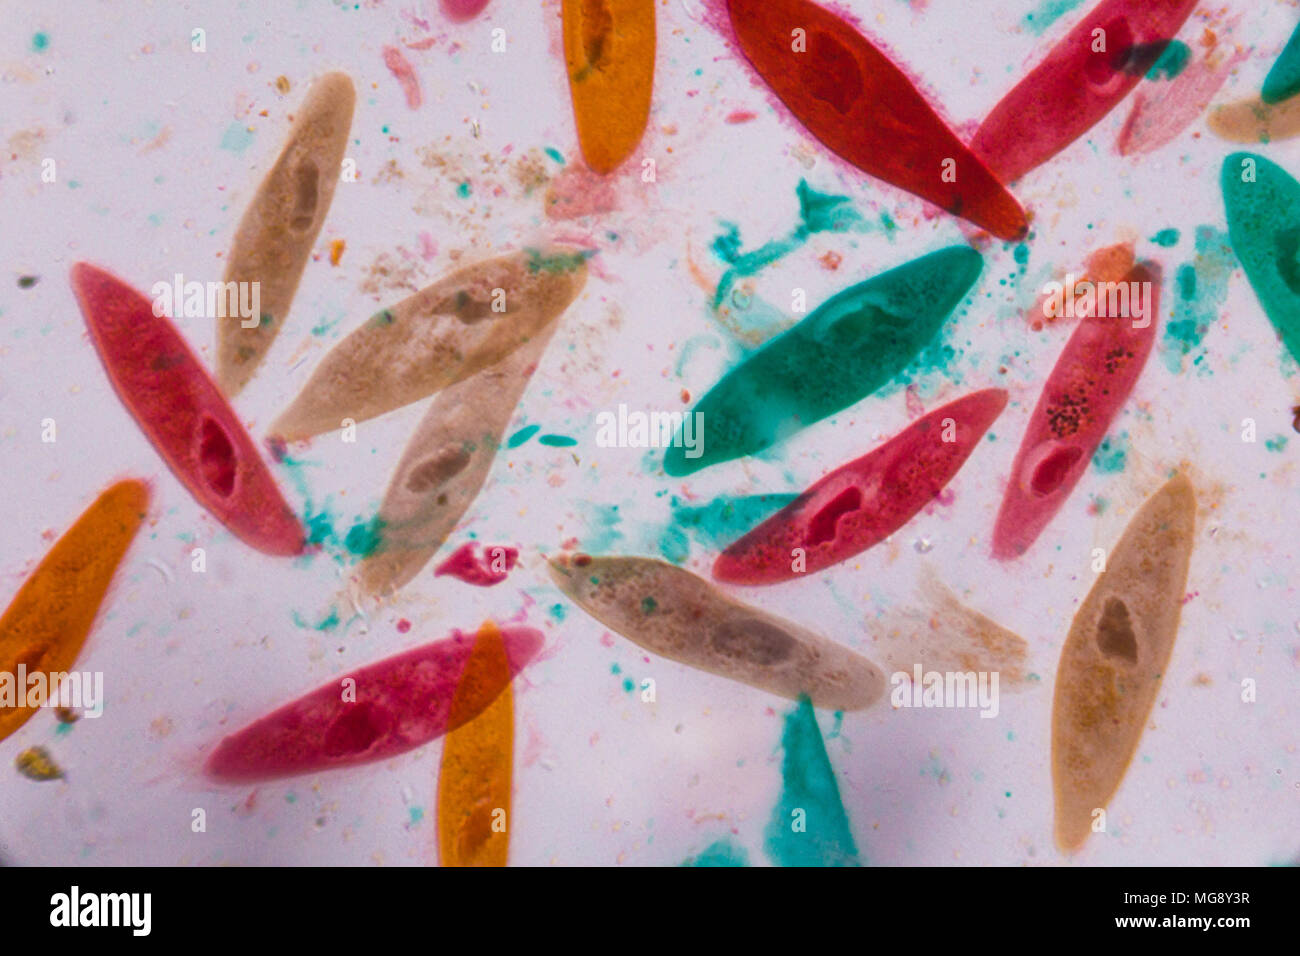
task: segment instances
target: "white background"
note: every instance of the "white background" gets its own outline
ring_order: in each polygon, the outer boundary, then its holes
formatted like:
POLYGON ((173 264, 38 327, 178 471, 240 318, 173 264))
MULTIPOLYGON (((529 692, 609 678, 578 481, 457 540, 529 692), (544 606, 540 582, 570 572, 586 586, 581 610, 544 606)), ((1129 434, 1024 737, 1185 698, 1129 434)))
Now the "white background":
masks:
MULTIPOLYGON (((720 38, 697 20, 698 0, 659 4, 657 73, 650 127, 637 156, 657 160, 653 185, 626 171, 611 182, 615 211, 566 223, 546 217, 544 186, 527 195, 512 173, 518 157, 557 148, 572 167, 578 152, 560 51, 557 5, 493 1, 474 23, 447 24, 434 4, 303 2, 0 4, 0 600, 6 603, 58 534, 116 477, 151 478, 154 504, 77 666, 105 672, 106 713, 57 736, 54 715, 42 712, 0 745, 0 855, 6 862, 118 864, 424 864, 432 856, 438 742, 384 763, 250 788, 213 788, 197 768, 225 734, 339 673, 490 618, 522 618, 548 635, 544 657, 516 681, 516 770, 511 856, 513 864, 676 864, 727 835, 763 864, 763 831, 779 793, 783 699, 640 653, 571 606, 548 583, 540 558, 571 538, 615 552, 655 554, 671 497, 797 491, 908 422, 902 390, 891 389, 805 431, 768 456, 716 466, 681 482, 657 474, 658 454, 595 446, 595 413, 618 408, 681 409, 681 388, 699 397, 742 352, 709 309, 706 288, 723 270, 707 244, 734 221, 749 251, 797 223, 796 183, 850 197, 873 231, 820 236, 755 278, 751 291, 784 312, 797 285, 813 305, 843 287, 964 237, 962 225, 842 165, 776 112, 720 38), (363 179, 340 186, 285 330, 236 408, 258 440, 335 339, 408 291, 361 289, 381 255, 405 264, 415 287, 433 281, 460 252, 475 256, 555 239, 588 239, 600 248, 584 295, 569 311, 512 423, 579 439, 572 450, 529 443, 505 453, 444 555, 469 537, 522 547, 523 563, 504 584, 482 591, 426 571, 388 607, 324 633, 294 623, 352 616, 339 565, 327 554, 299 563, 257 555, 220 528, 179 486, 116 398, 88 341, 66 277, 74 261, 95 261, 146 291, 157 280, 219 278, 232 234, 312 77, 337 68, 351 74, 360 94, 349 148, 363 179), (432 35, 431 49, 403 51, 420 76, 424 105, 411 111, 380 50, 432 35), (13 757, 32 744, 48 747, 67 779, 37 784, 13 771, 13 757), (592 516, 618 504, 622 538, 609 543, 592 516), (657 680, 655 705, 623 691, 622 676, 657 680), (220 147, 231 126, 256 130, 243 151, 220 147), (189 537, 208 550, 207 574, 189 572, 189 537), (58 183, 40 183, 43 157, 57 159, 58 183), (207 30, 207 53, 190 52, 193 27, 207 30), (347 241, 339 267, 328 264, 328 241, 347 241), (206 808, 207 833, 191 833, 191 810, 206 808), (58 422, 57 443, 40 442, 43 418, 58 422), (495 27, 506 29, 507 53, 489 51, 495 27), (432 259, 419 257, 421 231, 437 244, 432 259), (834 273, 817 262, 829 250, 844 257, 834 273), (877 226, 884 211, 901 227, 889 237, 877 226), (735 109, 757 112, 753 122, 725 123, 735 109), (375 181, 391 159, 404 177, 375 181)), ((1028 270, 1020 279, 1010 246, 990 244, 980 285, 944 332, 960 353, 948 373, 919 381, 926 408, 989 384, 1009 387, 1013 403, 952 486, 954 502, 919 516, 890 541, 827 573, 739 596, 870 654, 870 622, 886 608, 910 605, 927 564, 971 605, 1027 639, 1039 687, 1004 698, 996 721, 969 711, 872 711, 847 715, 828 747, 862 857, 872 864, 1063 864, 1053 844, 1048 740, 1053 672, 1073 612, 1091 585, 1090 549, 1114 543, 1136 508, 1175 467, 1191 474, 1203 509, 1181 633, 1148 729, 1110 810, 1111 832, 1091 839, 1074 864, 1274 864, 1300 851, 1299 606, 1291 578, 1300 504, 1295 464, 1300 438, 1273 454, 1262 439, 1289 431, 1300 383, 1238 269, 1220 322, 1206 335, 1208 373, 1173 375, 1155 354, 1117 428, 1132 445, 1123 473, 1090 470, 1026 559, 1002 566, 987 557, 992 521, 1021 432, 1069 329, 1029 333, 1022 315, 1044 282, 1081 267, 1091 250, 1128 238, 1164 266, 1163 322, 1198 225, 1225 228, 1217 174, 1228 151, 1199 120, 1172 144, 1139 160, 1118 157, 1113 144, 1131 101, 1014 189, 1035 218, 1028 270), (1182 230, 1173 250, 1145 241, 1164 227, 1182 230), (1259 422, 1260 443, 1239 442, 1240 420, 1259 422), (1240 702, 1241 679, 1258 681, 1258 703, 1240 702)), ((1030 2, 854 0, 849 6, 910 71, 963 136, 1080 13, 1068 14, 1040 37, 1023 27, 1030 2)), ((327 495, 343 526, 372 513, 424 402, 360 426, 355 446, 326 435, 302 452, 317 507, 327 495)), ((1291 3, 1244 3, 1237 41, 1256 48, 1218 98, 1252 96, 1296 21, 1291 3)), ((211 362, 211 322, 179 320, 192 345, 211 362)), ((1282 142, 1259 151, 1300 173, 1300 147, 1282 142)), ((714 553, 696 542, 689 567, 706 575, 714 553)), ((296 510, 304 504, 282 468, 275 470, 296 510)), ((1205 25, 1194 17, 1181 36, 1194 46, 1205 25)))

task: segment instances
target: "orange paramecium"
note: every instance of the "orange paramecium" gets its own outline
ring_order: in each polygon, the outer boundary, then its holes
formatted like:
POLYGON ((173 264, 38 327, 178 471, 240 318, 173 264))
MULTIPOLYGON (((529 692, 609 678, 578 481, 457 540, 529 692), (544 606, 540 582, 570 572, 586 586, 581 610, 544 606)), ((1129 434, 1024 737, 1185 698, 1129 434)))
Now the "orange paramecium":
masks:
POLYGON ((509 663, 500 630, 489 620, 481 626, 451 705, 451 725, 456 726, 458 714, 480 710, 485 687, 505 686, 503 690, 485 710, 447 735, 443 746, 438 783, 438 859, 442 866, 505 866, 507 861, 513 754, 513 703, 509 663))
MULTIPOLYGON (((66 672, 77 659, 116 571, 143 520, 149 503, 148 485, 139 480, 124 480, 109 487, 56 543, 21 588, 0 620, 0 675, 16 675, 21 664, 28 675, 66 672)), ((33 715, 35 708, 27 705, 26 686, 16 688, 15 706, 0 708, 0 741, 15 732, 33 715)))
POLYGON ((579 142, 585 162, 599 174, 608 174, 622 164, 641 139, 648 119, 654 75, 656 40, 654 0, 562 0, 564 52, 579 142))

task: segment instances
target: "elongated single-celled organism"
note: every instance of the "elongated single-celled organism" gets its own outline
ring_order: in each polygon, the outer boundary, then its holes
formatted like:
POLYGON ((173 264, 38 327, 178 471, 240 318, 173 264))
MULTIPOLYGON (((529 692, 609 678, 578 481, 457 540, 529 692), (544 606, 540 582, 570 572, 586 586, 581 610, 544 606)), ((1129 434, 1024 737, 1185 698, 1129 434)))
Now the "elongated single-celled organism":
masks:
POLYGON ((792 699, 806 693, 816 706, 836 710, 866 709, 883 695, 886 675, 869 660, 809 630, 733 600, 697 575, 661 561, 638 557, 578 557, 553 559, 549 565, 552 576, 561 590, 591 616, 651 653, 792 699))
POLYGON ((1261 98, 1265 103, 1274 104, 1288 99, 1300 92, 1300 27, 1297 27, 1268 74, 1262 87, 1261 98))
POLYGON ((1018 240, 1027 230, 1026 214, 1007 189, 946 125, 904 72, 843 17, 809 0, 726 0, 730 25, 743 55, 799 122, 828 149, 868 174, 891 183, 985 229, 1004 240, 1018 240))
POLYGON ((1013 183, 1081 137, 1112 110, 1137 85, 1193 11, 1197 0, 1102 0, 989 112, 971 142, 971 150, 1004 182, 1013 183))
POLYGON ((193 497, 238 538, 265 554, 288 556, 300 553, 305 536, 303 527, 289 507, 238 416, 169 318, 154 314, 150 300, 113 275, 83 262, 72 268, 71 281, 92 339, 115 391, 162 458, 193 497))
POLYGON ((855 403, 874 392, 903 370, 936 334, 973 285, 982 267, 981 255, 967 246, 953 246, 931 253, 838 293, 793 327, 771 340, 728 372, 696 405, 665 455, 664 469, 671 476, 684 476, 711 465, 760 452, 793 433, 855 403), (703 428, 694 434, 697 420, 703 428))
POLYGON ((206 772, 214 779, 230 782, 246 782, 278 778, 373 762, 395 756, 420 746, 470 720, 487 708, 515 675, 534 658, 542 644, 542 633, 527 627, 507 627, 501 633, 508 665, 466 685, 463 680, 476 640, 456 630, 451 637, 409 650, 346 674, 280 708, 221 741, 206 763, 206 772))
POLYGON ((39 673, 49 695, 48 675, 67 672, 76 660, 86 640, 116 572, 144 518, 149 504, 149 490, 143 481, 124 480, 105 490, 68 531, 63 534, 21 587, 0 620, 0 741, 20 728, 44 701, 34 701, 29 694, 33 684, 29 679, 39 673))
POLYGON ((1052 723, 1052 762, 1056 812, 1056 840, 1063 851, 1077 849, 1090 834, 1098 809, 1103 811, 1119 786, 1144 730, 1169 662, 1178 629, 1194 538, 1196 503, 1191 483, 1181 474, 1165 484, 1137 513, 1106 560, 1106 566, 1075 616, 1063 649, 1056 679, 1052 723))
POLYGON ((981 613, 963 604, 930 568, 922 576, 920 595, 923 602, 918 608, 898 605, 884 609, 868 620, 872 656, 890 672, 912 674, 917 666, 925 673, 998 673, 1000 692, 1017 691, 1029 686, 1026 670, 1028 646, 1025 640, 981 613))
POLYGON ((1256 96, 1215 107, 1208 115, 1207 126, 1218 137, 1230 142, 1246 144, 1266 144, 1288 140, 1300 135, 1300 99, 1293 98, 1271 106, 1256 96))
POLYGON ((554 322, 502 361, 452 385, 438 393, 406 447, 386 491, 377 516, 382 528, 382 544, 360 565, 359 574, 363 590, 372 595, 386 595, 407 584, 436 553, 480 491, 501 445, 503 434, 555 328, 554 322))
POLYGON ((255 194, 236 230, 224 278, 225 283, 258 283, 261 317, 255 327, 245 328, 239 317, 217 318, 217 380, 229 397, 237 394, 254 374, 286 321, 292 300, 329 209, 342 166, 354 109, 355 93, 350 77, 335 71, 315 80, 300 107, 280 155, 255 194))
POLYGON ((1143 84, 1134 94, 1134 102, 1117 138, 1116 147, 1121 156, 1138 155, 1151 152, 1171 142, 1207 111, 1215 95, 1242 62, 1251 56, 1250 48, 1238 45, 1232 37, 1241 19, 1239 14, 1217 28, 1213 45, 1199 51, 1191 65, 1169 82, 1143 84))
MULTIPOLYGON (((1141 262, 1120 282, 1083 286, 1084 296, 1095 295, 1095 305, 1077 305, 1084 314, 1048 377, 1016 455, 993 533, 993 556, 1006 561, 1024 554, 1056 515, 1087 468, 1098 445, 1128 399, 1150 355, 1158 327, 1160 270, 1154 263, 1141 262)), ((1068 290, 1067 307, 1074 304, 1074 290, 1068 290)))
POLYGON ((438 855, 441 866, 506 866, 508 855, 512 785, 514 729, 513 693, 510 681, 510 661, 500 630, 489 620, 480 629, 451 706, 451 723, 457 726, 443 741, 437 792, 438 855), (479 707, 480 686, 506 684, 495 700, 484 709, 479 707))
POLYGON ((1221 176, 1231 246, 1242 266, 1262 308, 1291 355, 1300 361, 1300 185, 1287 171, 1262 156, 1236 152, 1225 159, 1221 176))
POLYGON ((489 367, 541 334, 571 303, 586 283, 585 252, 524 250, 462 268, 395 305, 376 314, 327 353, 299 395, 269 429, 270 436, 287 441, 304 439, 342 427, 344 419, 360 422, 410 404, 489 367))
POLYGON ((907 523, 951 481, 1007 403, 1006 391, 988 388, 956 400, 923 416, 883 445, 827 474, 790 504, 725 549, 712 567, 717 580, 749 585, 777 583, 820 571, 865 551, 907 523))
POLYGON ((648 119, 654 80, 656 45, 655 0, 562 0, 561 10, 565 59, 580 148, 588 165, 597 173, 608 174, 621 165, 640 141, 648 119))

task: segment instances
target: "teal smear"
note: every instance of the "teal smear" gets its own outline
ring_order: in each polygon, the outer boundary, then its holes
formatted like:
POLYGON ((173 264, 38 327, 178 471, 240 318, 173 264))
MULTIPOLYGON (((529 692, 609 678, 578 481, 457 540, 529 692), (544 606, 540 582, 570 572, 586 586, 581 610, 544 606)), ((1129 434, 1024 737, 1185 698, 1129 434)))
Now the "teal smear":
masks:
POLYGON ((303 523, 307 533, 306 544, 329 548, 340 554, 344 552, 358 558, 369 557, 381 548, 383 523, 377 515, 368 519, 359 518, 343 532, 339 532, 335 517, 330 510, 328 497, 319 512, 315 507, 313 494, 305 473, 306 468, 315 464, 283 455, 278 462, 288 471, 291 482, 304 500, 303 523))
POLYGON ((1151 241, 1160 246, 1166 248, 1170 248, 1176 245, 1180 239, 1180 231, 1171 227, 1158 232, 1155 236, 1151 237, 1151 241))
POLYGON ((1288 443, 1288 437, 1279 433, 1273 438, 1265 441, 1266 448, 1270 451, 1280 453, 1285 449, 1288 443))
POLYGON ((796 498, 796 494, 769 494, 763 495, 718 497, 703 505, 692 505, 684 503, 674 495, 671 499, 672 516, 669 524, 663 528, 658 540, 659 553, 668 561, 680 565, 689 560, 692 540, 701 543, 706 549, 721 550, 796 498))
POLYGON ((671 563, 679 565, 683 564, 688 560, 690 553, 690 544, 687 535, 679 528, 670 525, 664 529, 659 538, 658 547, 661 555, 671 563))
POLYGON ((38 32, 33 35, 31 42, 31 49, 36 52, 44 51, 49 45, 49 38, 47 34, 43 32, 38 32))
POLYGON ((1042 35, 1048 28, 1062 16, 1073 10, 1081 4, 1083 0, 1043 0, 1037 8, 1025 16, 1023 26, 1036 36, 1042 35))
POLYGON ((561 153, 552 147, 546 147, 544 151, 553 161, 562 166, 565 165, 565 160, 561 153))
POLYGON ((675 495, 671 500, 673 526, 694 537, 710 547, 721 548, 725 547, 796 498, 796 494, 767 494, 763 495, 718 497, 703 505, 684 504, 675 495))
POLYGON ((585 504, 587 532, 583 539, 583 549, 593 554, 602 554, 609 553, 613 547, 623 536, 619 528, 621 518, 618 505, 595 505, 585 504))
POLYGON ((566 436, 551 434, 541 436, 538 440, 539 444, 555 447, 567 447, 576 446, 578 443, 576 439, 566 436))
POLYGON ((309 331, 314 337, 322 337, 338 325, 338 324, 344 316, 344 312, 340 312, 331 320, 323 316, 320 322, 309 331))
POLYGON ((233 121, 227 128, 220 142, 220 148, 236 153, 242 153, 254 140, 255 134, 244 125, 233 121))
POLYGON ((301 617, 296 610, 291 613, 296 627, 313 629, 319 632, 331 630, 337 627, 340 622, 340 618, 336 607, 332 606, 327 616, 318 623, 312 624, 301 617))
POLYGON ((849 197, 818 192, 801 179, 796 189, 799 209, 800 222, 786 238, 769 241, 753 252, 743 253, 738 226, 723 221, 725 231, 715 238, 711 246, 716 255, 730 266, 720 279, 713 301, 713 308, 717 310, 730 293, 737 279, 753 275, 802 246, 811 235, 824 232, 865 231, 865 221, 851 205, 849 197))
POLYGON ((468 198, 471 194, 471 184, 467 181, 462 181, 457 187, 457 193, 460 198, 468 198))
POLYGON ((1274 104, 1290 98, 1300 91, 1300 27, 1297 27, 1264 81, 1261 97, 1265 103, 1274 104))
POLYGON ((531 273, 546 272, 552 274, 560 274, 573 272, 582 267, 587 259, 595 255, 595 250, 581 250, 572 253, 566 252, 560 252, 549 255, 543 255, 540 250, 526 247, 525 251, 529 258, 528 267, 531 273))
POLYGON ((1171 80, 1177 77, 1185 68, 1190 60, 1191 54, 1190 48, 1184 43, 1178 40, 1172 40, 1146 74, 1146 80, 1171 80))
POLYGON ((351 554, 364 558, 376 552, 382 543, 381 531, 384 524, 377 515, 368 521, 359 522, 349 529, 344 539, 344 546, 351 554))
POLYGON ((1122 472, 1126 467, 1129 444, 1127 432, 1117 435, 1105 437, 1098 447, 1093 456, 1092 463, 1097 470, 1105 474, 1114 474, 1122 472))
POLYGON ((528 441, 534 435, 540 430, 540 425, 527 425, 511 435, 507 442, 507 448, 511 449, 516 448, 528 441))
POLYGON ((804 695, 795 709, 786 716, 782 742, 784 751, 782 793, 765 832, 767 855, 780 866, 859 866, 858 852, 840 796, 839 790, 810 699, 804 695), (805 811, 806 832, 794 832, 795 810, 805 811))
POLYGON ((709 846, 697 856, 689 859, 681 865, 685 867, 746 867, 750 866, 748 855, 744 848, 735 845, 726 839, 720 839, 709 846))
POLYGON ((1166 367, 1175 374, 1181 373, 1187 358, 1195 353, 1193 364, 1200 365, 1206 356, 1203 341, 1210 328, 1218 321, 1220 312, 1227 299, 1230 275, 1236 264, 1236 257, 1226 235, 1213 227, 1201 226, 1196 229, 1195 254, 1192 262, 1181 265, 1175 274, 1174 293, 1176 297, 1172 314, 1165 327, 1160 343, 1161 356, 1166 367))

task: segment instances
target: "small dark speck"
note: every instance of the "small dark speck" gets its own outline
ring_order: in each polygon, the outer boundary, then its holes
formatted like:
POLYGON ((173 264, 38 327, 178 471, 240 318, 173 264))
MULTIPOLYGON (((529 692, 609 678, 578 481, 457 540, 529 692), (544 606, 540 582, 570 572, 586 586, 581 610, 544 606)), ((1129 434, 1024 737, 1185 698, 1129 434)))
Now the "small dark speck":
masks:
POLYGON ((39 280, 39 276, 29 275, 21 276, 18 280, 18 286, 23 289, 29 289, 36 285, 39 280))

